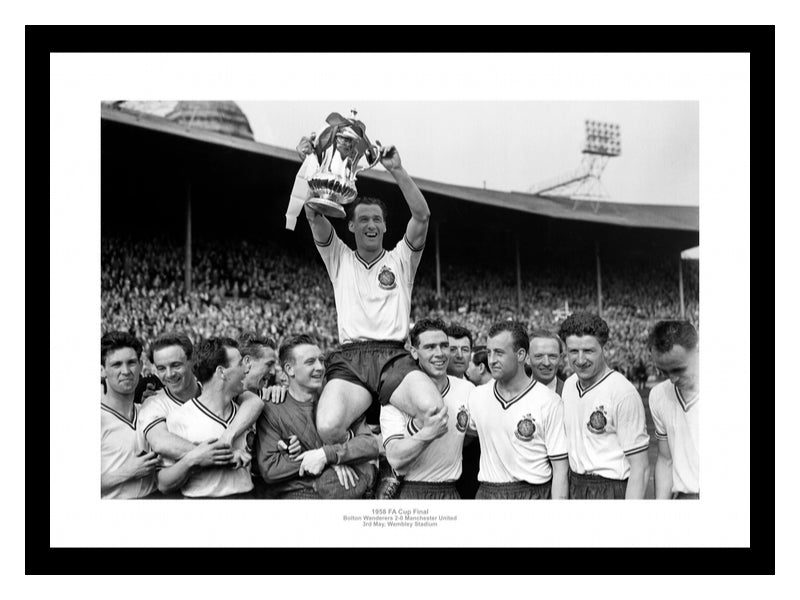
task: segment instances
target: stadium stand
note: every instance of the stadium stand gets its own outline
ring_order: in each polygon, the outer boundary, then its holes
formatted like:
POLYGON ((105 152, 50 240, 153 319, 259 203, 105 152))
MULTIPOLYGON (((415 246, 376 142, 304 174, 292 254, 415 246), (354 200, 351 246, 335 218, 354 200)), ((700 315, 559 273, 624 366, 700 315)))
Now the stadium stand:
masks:
MULTIPOLYGON (((129 331, 147 343, 160 333, 172 329, 184 330, 194 339, 215 335, 237 336, 243 330, 259 330, 279 339, 291 334, 311 332, 320 339, 324 351, 337 344, 336 313, 329 282, 320 258, 294 252, 268 242, 248 240, 197 240, 193 248, 193 293, 186 295, 183 288, 183 245, 166 237, 145 240, 116 237, 101 240, 102 287, 102 332, 117 329, 129 331)), ((548 263, 523 268, 522 311, 517 312, 515 275, 509 266, 508 273, 487 261, 465 260, 461 262, 450 261, 442 269, 442 300, 436 298, 435 273, 428 262, 422 264, 412 296, 412 321, 429 315, 460 322, 474 332, 477 343, 485 343, 489 325, 499 319, 518 318, 530 327, 558 328, 556 311, 567 303, 571 311, 597 309, 593 276, 578 264, 548 263)), ((647 331, 657 319, 675 318, 680 314, 675 291, 674 265, 656 261, 634 262, 620 260, 605 266, 603 288, 603 315, 612 330, 607 351, 608 363, 633 379, 634 369, 640 360, 648 366, 650 376, 655 374, 646 347, 647 331)), ((696 261, 686 261, 684 271, 687 317, 698 327, 698 270, 696 261)))

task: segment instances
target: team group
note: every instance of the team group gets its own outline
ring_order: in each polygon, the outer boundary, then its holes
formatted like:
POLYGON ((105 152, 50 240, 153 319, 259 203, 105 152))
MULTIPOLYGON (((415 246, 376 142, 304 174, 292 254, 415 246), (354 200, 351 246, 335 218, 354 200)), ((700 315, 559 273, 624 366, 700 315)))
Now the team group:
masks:
MULTIPOLYGON (((381 162, 397 183, 412 214, 403 237, 390 252, 383 248, 387 211, 381 199, 360 196, 348 208, 347 228, 354 235, 356 251, 346 246, 326 217, 306 205, 305 216, 333 287, 341 346, 325 357, 311 335, 296 335, 283 340, 278 349, 270 340, 246 333, 239 341, 221 337, 200 340, 195 347, 184 334, 166 334, 156 339, 147 352, 164 387, 138 407, 133 400, 141 369, 142 344, 128 332, 109 332, 101 339, 101 363, 104 386, 101 399, 102 466, 101 495, 108 498, 189 497, 459 499, 456 483, 462 472, 463 449, 476 436, 480 446, 477 499, 564 499, 643 498, 650 474, 644 405, 637 390, 622 374, 607 367, 603 351, 610 330, 598 315, 576 312, 562 323, 558 334, 538 330, 529 335, 522 325, 509 320, 491 327, 485 349, 472 349, 472 335, 430 318, 410 324, 412 284, 425 243, 430 215, 426 200, 403 167, 396 147, 381 147, 381 162), (289 386, 264 388, 277 356, 289 386), (559 360, 565 352, 573 373, 565 382, 557 377, 559 360)), ((654 362, 669 378, 651 389, 649 402, 658 440, 655 482, 656 498, 699 498, 698 453, 698 347, 696 330, 686 321, 665 321, 655 324, 649 341, 654 362)), ((347 135, 354 122, 334 132, 342 155, 357 136, 347 135)), ((297 151, 305 157, 314 151, 314 136, 302 139, 297 151)))

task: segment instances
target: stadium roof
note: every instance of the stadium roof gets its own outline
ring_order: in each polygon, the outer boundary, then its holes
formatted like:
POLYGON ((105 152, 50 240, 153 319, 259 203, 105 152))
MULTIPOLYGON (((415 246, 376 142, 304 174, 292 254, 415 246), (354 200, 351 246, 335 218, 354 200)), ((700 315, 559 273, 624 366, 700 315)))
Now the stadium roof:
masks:
MULTIPOLYGON (((583 201, 566 198, 548 197, 518 192, 507 192, 454 185, 416 177, 413 178, 423 192, 428 192, 476 203, 517 210, 552 218, 639 228, 650 228, 699 232, 699 207, 583 201)), ((102 106, 100 118, 119 123, 153 130, 289 161, 300 164, 300 160, 295 151, 174 122, 155 115, 102 106)), ((362 172, 361 177, 391 182, 392 178, 386 171, 373 170, 362 172)))

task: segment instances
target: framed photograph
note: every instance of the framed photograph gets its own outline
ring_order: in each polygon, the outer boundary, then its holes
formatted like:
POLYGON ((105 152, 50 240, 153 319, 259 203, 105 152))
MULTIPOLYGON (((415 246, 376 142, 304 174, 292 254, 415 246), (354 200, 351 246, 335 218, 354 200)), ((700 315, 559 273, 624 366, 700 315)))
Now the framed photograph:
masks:
MULTIPOLYGON (((315 562, 313 573, 364 572, 357 561, 371 561, 376 552, 399 558, 414 554, 419 574, 464 573, 434 558, 444 549, 456 558, 499 557, 474 567, 479 573, 774 573, 773 515, 751 507, 750 435, 730 434, 750 414, 750 373, 746 356, 733 379, 723 350, 739 343, 749 353, 749 326, 731 330, 729 320, 749 314, 749 191, 734 174, 750 172, 751 89, 771 104, 775 28, 715 28, 717 46, 705 41, 708 28, 492 28, 497 51, 462 42, 476 29, 442 28, 433 36, 454 46, 363 53, 349 42, 331 53, 320 43, 311 52, 290 52, 277 42, 266 52, 240 35, 278 31, 225 30, 232 51, 216 52, 209 41, 177 42, 187 30, 147 30, 146 44, 139 29, 27 29, 33 53, 50 58, 51 398, 49 539, 45 549, 27 550, 26 571, 65 573, 57 558, 67 552, 92 557, 79 571, 103 572, 113 556, 134 556, 143 547, 164 557, 169 549, 183 549, 180 565, 114 560, 112 570, 122 573, 198 572, 191 558, 203 548, 225 548, 235 560, 215 568, 221 573, 259 572, 267 559, 272 573, 299 573, 298 556, 333 557, 315 562), (85 402, 87 389, 97 389, 97 372, 87 368, 99 335, 112 330, 133 333, 145 345, 141 392, 171 395, 171 381, 147 350, 164 331, 184 331, 197 347, 202 338, 238 338, 246 331, 273 339, 272 362, 250 387, 257 396, 274 385, 286 370, 282 344, 298 334, 311 334, 323 367, 309 367, 307 378, 340 360, 352 374, 352 352, 337 353, 342 342, 360 342, 368 337, 360 329, 356 298, 382 302, 368 324, 385 340, 417 323, 440 318, 450 328, 421 352, 419 339, 394 339, 444 395, 467 379, 483 385, 503 406, 502 414, 530 390, 504 394, 494 323, 519 322, 527 338, 517 369, 539 390, 541 370, 589 394, 580 382, 619 378, 640 402, 640 438, 626 441, 626 461, 639 452, 645 465, 639 502, 590 502, 583 499, 533 503, 478 495, 478 468, 491 472, 492 439, 444 479, 451 482, 471 469, 472 484, 459 485, 461 499, 276 500, 239 488, 216 499, 181 499, 180 484, 165 498, 125 501, 101 499, 96 404, 85 402), (651 410, 651 390, 662 380, 665 366, 653 363, 647 338, 659 320, 689 321, 703 342, 699 374, 710 397, 694 437, 702 464, 703 495, 694 502, 655 500, 659 440, 667 435, 651 410), (609 326, 597 379, 581 379, 584 351, 568 344, 570 336, 583 337, 582 330, 560 330, 571 315, 594 314, 609 326), (343 243, 365 270, 379 266, 355 297, 338 289, 326 245, 343 243), (348 186, 383 201, 380 223, 359 226, 349 211, 348 186), (549 338, 559 350, 554 365, 530 361, 532 338, 549 338), (325 227, 291 208, 300 181, 325 227), (364 290, 407 286, 407 303, 387 304, 364 290), (353 164, 334 166, 324 149, 353 143, 353 164), (488 379, 468 372, 481 345, 490 355, 488 379), (618 567, 591 560, 599 547, 618 567), (300 176, 316 151, 316 176, 300 176), (397 250, 397 268, 380 262, 397 250), (710 554, 726 557, 712 564, 701 559, 710 554)), ((243 405, 225 413, 195 401, 218 384, 227 395, 235 384, 248 389, 242 344, 221 363, 210 363, 207 385, 178 402, 223 424, 243 405)), ((547 417, 528 411, 514 417, 502 443, 514 449, 537 438, 547 417)), ((366 427, 386 426, 380 407, 404 377, 379 377, 366 395, 366 427)), ((483 428, 474 398, 448 406, 449 432, 483 428)), ((624 420, 606 403, 589 421, 597 434, 615 432, 624 420)), ((347 376, 338 376, 343 391, 331 406, 361 406, 347 376)), ((244 445, 259 486, 259 424, 254 427, 255 445, 244 445)), ((385 493, 386 469, 373 471, 373 494, 385 493)), ((759 489, 773 493, 772 469, 759 470, 759 489)), ((429 388, 415 388, 407 405, 416 410, 429 388)), ((555 473, 557 441, 540 468, 555 473)), ((428 420, 416 421, 405 413, 409 439, 428 420)), ((213 433, 208 427, 191 430, 196 446, 213 433)), ((332 488, 343 483, 339 469, 326 468, 332 488)), ((632 485, 628 468, 609 476, 632 485)), ((542 391, 564 409, 560 391, 542 391)), ((380 438, 381 456, 397 456, 380 438)), ((398 484, 433 475, 398 476, 398 484)), ((289 461, 290 436, 279 434, 289 461)))

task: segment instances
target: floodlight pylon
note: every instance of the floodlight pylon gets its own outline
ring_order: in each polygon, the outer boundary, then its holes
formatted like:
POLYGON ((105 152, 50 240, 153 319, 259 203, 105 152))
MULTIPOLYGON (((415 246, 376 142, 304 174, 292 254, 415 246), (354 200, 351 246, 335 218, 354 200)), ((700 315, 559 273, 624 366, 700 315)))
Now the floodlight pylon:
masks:
MULTIPOLYGON (((563 175, 540 183, 529 188, 528 192, 536 195, 565 197, 576 200, 600 201, 611 199, 602 183, 601 178, 610 158, 621 155, 620 133, 619 125, 589 120, 585 120, 585 144, 580 167, 576 170, 563 175)), ((594 209, 599 210, 599 203, 594 209)))

